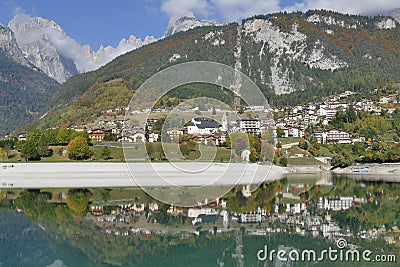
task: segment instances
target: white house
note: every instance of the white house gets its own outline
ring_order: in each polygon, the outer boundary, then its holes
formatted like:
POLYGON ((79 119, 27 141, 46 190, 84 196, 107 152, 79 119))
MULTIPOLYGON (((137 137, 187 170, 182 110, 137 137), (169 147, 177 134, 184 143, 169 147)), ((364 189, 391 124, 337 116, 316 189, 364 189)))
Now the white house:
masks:
POLYGON ((168 128, 167 130, 167 134, 169 135, 171 140, 175 140, 175 141, 179 139, 179 136, 184 134, 185 129, 183 128, 168 128))
POLYGON ((152 143, 153 142, 157 142, 159 139, 159 133, 153 132, 151 132, 148 137, 148 141, 152 143))
POLYGON ((245 119, 240 119, 238 122, 240 131, 243 133, 258 135, 260 132, 260 121, 256 118, 247 118, 245 119))
POLYGON ((219 124, 216 121, 212 120, 207 120, 199 118, 193 118, 187 127, 187 130, 188 134, 197 135, 210 135, 215 132, 217 132, 220 128, 219 124))
POLYGON ((317 142, 324 144, 349 144, 352 142, 350 136, 350 134, 340 129, 339 129, 334 128, 327 131, 315 131, 314 134, 315 139, 316 137, 317 142))
POLYGON ((145 142, 146 140, 146 138, 144 134, 142 133, 137 133, 132 136, 133 142, 145 142))
POLYGON ((284 129, 285 135, 285 137, 304 137, 304 131, 300 128, 302 127, 296 126, 289 126, 284 129))

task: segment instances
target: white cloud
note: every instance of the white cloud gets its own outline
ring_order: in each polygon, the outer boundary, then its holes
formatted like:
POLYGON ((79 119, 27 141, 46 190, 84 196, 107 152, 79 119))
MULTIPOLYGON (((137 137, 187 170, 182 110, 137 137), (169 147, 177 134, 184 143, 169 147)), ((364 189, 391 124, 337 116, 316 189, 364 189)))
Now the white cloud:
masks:
POLYGON ((235 21, 255 15, 277 12, 281 10, 292 11, 298 10, 303 11, 311 9, 323 9, 337 11, 342 13, 363 14, 379 14, 396 8, 400 8, 400 0, 299 0, 295 0, 288 6, 283 6, 280 0, 167 0, 162 2, 161 6, 161 10, 170 16, 175 18, 181 16, 189 14, 192 12, 196 15, 208 18, 211 16, 222 22, 228 22, 235 21))
POLYGON ((254 15, 271 13, 272 12, 276 12, 280 10, 279 4, 279 0, 271 0, 267 1, 263 0, 210 0, 211 4, 215 8, 217 13, 221 15, 227 22, 233 21, 237 21, 254 15))
POLYGON ((205 0, 166 0, 168 1, 164 1, 161 5, 161 10, 167 14, 172 18, 177 18, 188 14, 195 13, 196 15, 200 15, 206 17, 211 14, 209 13, 211 12, 209 3, 205 0))
POLYGON ((350 0, 306 0, 304 1, 300 1, 290 6, 285 8, 285 9, 290 11, 295 10, 305 11, 311 9, 324 9, 336 11, 343 13, 360 14, 376 14, 394 9, 400 7, 400 2, 397 0, 350 0))

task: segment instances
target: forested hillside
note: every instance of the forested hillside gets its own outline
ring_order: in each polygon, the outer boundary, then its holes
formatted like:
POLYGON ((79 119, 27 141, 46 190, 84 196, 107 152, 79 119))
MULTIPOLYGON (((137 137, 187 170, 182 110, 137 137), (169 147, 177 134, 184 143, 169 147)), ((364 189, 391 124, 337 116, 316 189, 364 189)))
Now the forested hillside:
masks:
POLYGON ((17 130, 21 130, 26 125, 31 123, 41 115, 48 102, 52 97, 60 85, 54 80, 48 77, 41 72, 17 63, 8 56, 0 48, 0 134, 3 135, 17 130))
MULTIPOLYGON (((298 12, 289 14, 281 13, 258 16, 244 20, 240 25, 235 23, 218 27, 203 27, 179 33, 121 56, 105 66, 96 71, 73 77, 64 84, 50 103, 49 108, 52 112, 39 124, 43 127, 72 125, 77 121, 85 123, 90 121, 100 112, 105 109, 126 106, 134 91, 148 78, 157 72, 178 63, 201 60, 218 62, 237 67, 252 78, 274 106, 280 106, 304 103, 330 94, 348 90, 370 91, 374 88, 398 81, 400 74, 400 28, 393 19, 386 17, 371 17, 348 15, 325 11, 310 11, 305 13, 298 12)), ((184 91, 175 92, 174 96, 183 97, 199 96, 204 89, 197 88, 189 92, 186 85, 184 91)))

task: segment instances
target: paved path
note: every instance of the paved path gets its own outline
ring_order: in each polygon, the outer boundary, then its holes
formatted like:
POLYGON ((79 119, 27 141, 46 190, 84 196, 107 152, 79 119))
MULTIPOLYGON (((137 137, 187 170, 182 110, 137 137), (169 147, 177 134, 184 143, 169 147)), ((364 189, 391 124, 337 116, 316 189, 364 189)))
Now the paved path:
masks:
POLYGON ((259 165, 260 164, 224 163, 180 162, 173 165, 166 163, 106 163, 94 162, 92 163, 31 163, 3 164, 0 170, 0 188, 61 188, 84 187, 133 187, 137 186, 152 187, 185 186, 250 184, 260 183, 265 180, 274 180, 278 179, 287 172, 282 167, 259 165))

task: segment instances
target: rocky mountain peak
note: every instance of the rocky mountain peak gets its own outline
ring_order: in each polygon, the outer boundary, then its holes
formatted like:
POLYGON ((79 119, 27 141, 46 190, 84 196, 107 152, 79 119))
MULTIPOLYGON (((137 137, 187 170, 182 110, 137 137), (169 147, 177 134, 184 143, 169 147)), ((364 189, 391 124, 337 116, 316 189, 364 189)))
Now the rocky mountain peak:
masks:
POLYGON ((221 25, 221 24, 215 21, 205 20, 200 20, 195 17, 192 11, 187 13, 182 16, 178 17, 171 17, 167 29, 166 29, 162 38, 165 38, 170 36, 178 32, 185 31, 192 29, 196 27, 211 26, 217 26, 221 25))
POLYGON ((132 35, 127 39, 123 38, 117 47, 107 46, 101 45, 96 52, 88 45, 82 46, 73 39, 69 37, 57 23, 40 17, 32 17, 26 14, 17 14, 9 23, 9 28, 14 31, 16 40, 24 55, 27 60, 40 69, 50 77, 62 83, 75 74, 94 70, 106 64, 118 56, 147 44, 151 43, 158 40, 152 36, 148 36, 143 40, 132 35))
POLYGON ((27 60, 25 60, 24 56, 18 45, 14 34, 12 30, 11 29, 0 24, 0 49, 2 50, 8 55, 16 62, 25 66, 27 66, 31 67, 27 60))
POLYGON ((16 40, 26 59, 41 70, 50 77, 61 83, 66 81, 69 77, 78 73, 74 60, 70 57, 68 49, 75 46, 75 47, 80 46, 74 40, 68 37, 59 25, 53 21, 37 17, 31 17, 25 14, 16 14, 14 18, 8 24, 9 28, 15 33, 16 40))

